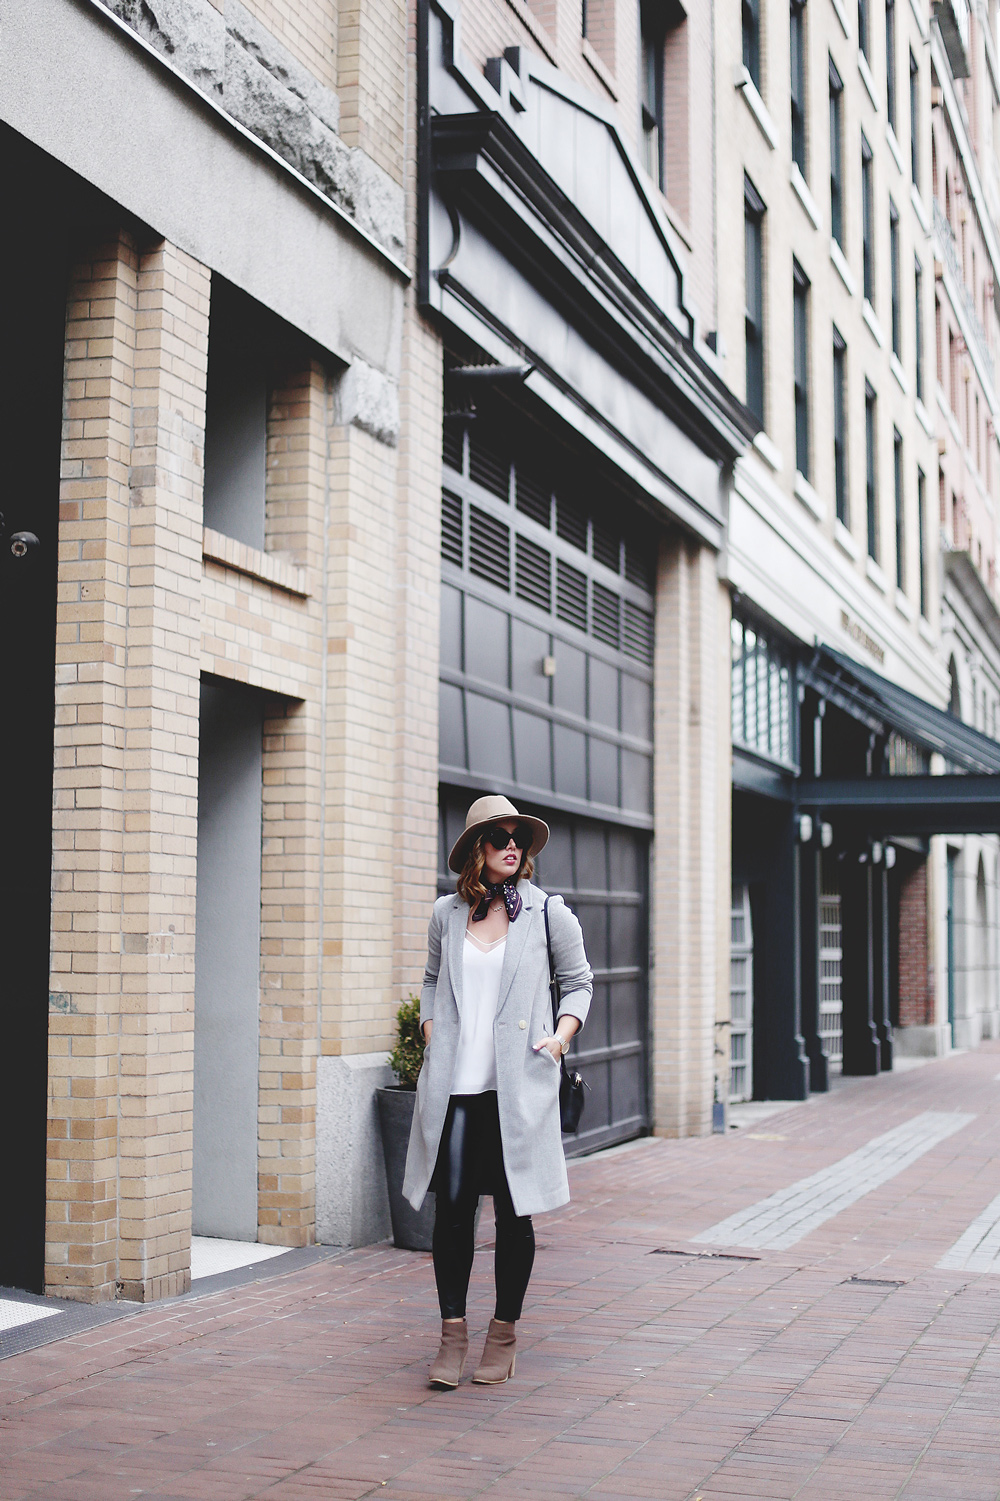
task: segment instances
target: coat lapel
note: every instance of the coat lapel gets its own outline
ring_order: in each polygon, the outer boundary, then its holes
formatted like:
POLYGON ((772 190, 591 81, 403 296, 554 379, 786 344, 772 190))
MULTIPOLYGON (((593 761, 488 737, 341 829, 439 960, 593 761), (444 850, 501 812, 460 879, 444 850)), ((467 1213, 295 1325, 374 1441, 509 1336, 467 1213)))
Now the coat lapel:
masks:
POLYGON ((509 996, 515 974, 529 935, 529 929, 537 914, 537 906, 533 903, 534 890, 528 881, 519 883, 519 890, 522 897, 522 909, 516 921, 510 924, 505 947, 497 1009, 497 1016, 501 1012, 509 996))
POLYGON ((462 1004, 463 954, 466 928, 468 917, 468 906, 457 897, 450 914, 447 937, 451 985, 457 1008, 461 1015, 462 1004))

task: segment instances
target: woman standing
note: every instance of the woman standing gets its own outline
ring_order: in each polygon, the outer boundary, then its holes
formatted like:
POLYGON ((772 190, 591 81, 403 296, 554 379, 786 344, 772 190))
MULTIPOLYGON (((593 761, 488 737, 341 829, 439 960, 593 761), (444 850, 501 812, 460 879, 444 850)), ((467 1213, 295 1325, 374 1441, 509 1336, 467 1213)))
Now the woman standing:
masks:
POLYGON ((544 821, 521 815, 505 796, 485 796, 471 804, 463 832, 449 854, 449 868, 458 874, 457 893, 437 899, 429 923, 427 964, 421 995, 420 1019, 427 1047, 419 1079, 403 1191, 414 1208, 419 1209, 429 1188, 436 1193, 433 1262, 442 1319, 442 1344, 429 1374, 433 1387, 456 1388, 467 1354, 466 1300, 474 1253, 475 1216, 481 1194, 493 1195, 496 1223, 495 1259, 496 1307, 474 1382, 505 1382, 514 1370, 516 1329, 535 1254, 531 1215, 557 1208, 569 1200, 559 1112, 560 1060, 588 1014, 593 983, 579 922, 558 896, 548 900, 548 929, 562 998, 553 1032, 545 915, 546 894, 531 883, 533 858, 549 839, 544 821))

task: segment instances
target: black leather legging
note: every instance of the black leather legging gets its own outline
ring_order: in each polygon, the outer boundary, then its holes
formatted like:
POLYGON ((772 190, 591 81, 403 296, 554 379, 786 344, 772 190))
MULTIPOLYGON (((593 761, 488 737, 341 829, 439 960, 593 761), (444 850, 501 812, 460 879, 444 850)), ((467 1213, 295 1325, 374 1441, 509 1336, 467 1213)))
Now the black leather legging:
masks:
POLYGON ((436 1192, 436 1211, 432 1245, 434 1268, 442 1319, 463 1318, 474 1255, 475 1217, 481 1193, 492 1193, 496 1224, 495 1255, 496 1319, 513 1322, 519 1318, 534 1259, 535 1243, 531 1217, 516 1216, 503 1164, 496 1091, 481 1094, 451 1097, 432 1185, 436 1192))

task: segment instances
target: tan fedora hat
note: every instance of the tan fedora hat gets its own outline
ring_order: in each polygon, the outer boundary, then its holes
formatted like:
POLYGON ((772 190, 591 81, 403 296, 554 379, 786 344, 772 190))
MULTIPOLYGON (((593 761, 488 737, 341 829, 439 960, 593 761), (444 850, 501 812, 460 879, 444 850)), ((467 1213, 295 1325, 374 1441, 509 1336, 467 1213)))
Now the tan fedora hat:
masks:
POLYGON ((515 806, 503 795, 486 795, 473 802, 467 813, 465 829, 453 846, 449 856, 448 866, 453 872, 461 873, 473 843, 478 835, 498 822, 514 819, 531 827, 534 837, 528 853, 534 855, 543 848, 549 837, 549 828, 543 820, 519 813, 515 806))

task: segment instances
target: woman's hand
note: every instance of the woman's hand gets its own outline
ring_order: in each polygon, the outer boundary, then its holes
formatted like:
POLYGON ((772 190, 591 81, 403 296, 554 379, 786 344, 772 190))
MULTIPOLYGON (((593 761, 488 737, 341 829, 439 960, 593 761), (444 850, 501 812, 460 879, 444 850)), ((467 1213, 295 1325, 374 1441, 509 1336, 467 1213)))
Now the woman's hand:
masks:
POLYGON ((561 1018, 554 1034, 544 1038, 534 1045, 533 1050, 537 1052, 544 1048, 548 1051, 555 1062, 559 1063, 563 1055, 563 1044, 568 1045, 572 1038, 579 1029, 580 1025, 579 1021, 574 1017, 568 1015, 561 1018))
POLYGON ((433 1020, 429 1019, 423 1023, 422 1030, 425 1047, 430 1044, 433 1027, 433 1020))
POLYGON ((537 1043, 533 1045, 533 1050, 538 1053, 543 1049, 547 1051, 556 1063, 559 1063, 562 1057, 562 1049, 560 1039, 556 1036, 550 1036, 541 1040, 537 1043))

